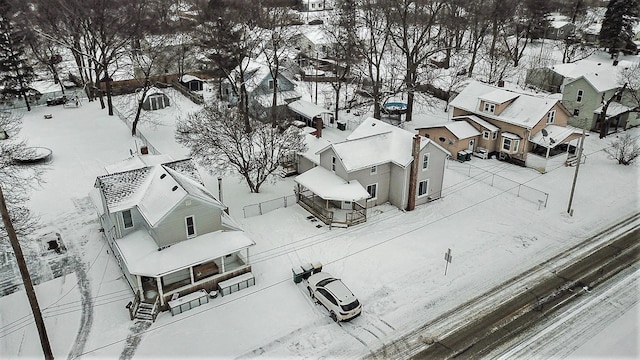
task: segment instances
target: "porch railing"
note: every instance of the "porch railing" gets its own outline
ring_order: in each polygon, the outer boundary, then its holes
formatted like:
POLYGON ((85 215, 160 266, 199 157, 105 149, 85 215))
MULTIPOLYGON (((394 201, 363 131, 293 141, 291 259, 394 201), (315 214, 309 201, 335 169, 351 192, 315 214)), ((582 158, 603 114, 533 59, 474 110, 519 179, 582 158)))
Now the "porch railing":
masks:
POLYGON ((330 226, 333 221, 333 212, 326 209, 315 201, 314 202, 315 195, 311 193, 311 196, 307 196, 301 191, 298 195, 298 201, 301 206, 313 214, 326 224, 330 226))

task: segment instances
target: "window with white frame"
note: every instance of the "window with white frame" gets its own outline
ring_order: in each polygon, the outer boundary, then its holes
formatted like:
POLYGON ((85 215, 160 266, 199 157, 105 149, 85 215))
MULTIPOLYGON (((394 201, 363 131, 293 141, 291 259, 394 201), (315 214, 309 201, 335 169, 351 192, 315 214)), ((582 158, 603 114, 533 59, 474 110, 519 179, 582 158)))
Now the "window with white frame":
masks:
POLYGON ((193 216, 187 216, 189 217, 185 217, 185 222, 186 228, 187 238, 195 237, 196 235, 195 221, 193 216))
POLYGON ((331 161, 331 169, 334 173, 336 170, 336 157, 332 156, 331 161))
POLYGON ((430 153, 426 153, 423 155, 422 164, 422 170, 428 170, 429 166, 429 163, 430 153))
POLYGON ((486 130, 484 130, 483 133, 483 139, 484 139, 488 140, 490 137, 490 132, 486 130))
POLYGON ((496 140, 498 136, 498 132, 496 131, 497 132, 492 132, 492 140, 496 140))
POLYGON ((576 102, 580 103, 580 101, 581 103, 583 98, 584 92, 582 89, 580 89, 577 91, 576 102))
POLYGON ((515 139, 513 142, 513 152, 517 152, 519 148, 520 139, 519 141, 519 139, 515 139))
POLYGON ((418 198, 423 197, 428 195, 429 183, 429 179, 425 179, 427 180, 420 181, 418 185, 418 198))
POLYGON ((377 167, 378 166, 374 165, 370 168, 370 175, 378 174, 377 173, 377 167))
POLYGON ((547 113, 547 118, 546 122, 547 124, 551 124, 554 123, 556 114, 556 110, 552 110, 547 113))
POLYGON ((125 229, 134 227, 131 210, 129 208, 128 210, 124 210, 122 213, 124 227, 125 229))
POLYGON ((484 105, 484 112, 493 113, 494 113, 495 109, 495 104, 487 102, 485 102, 484 105))
POLYGON ((367 186, 367 191, 370 195, 370 199, 376 199, 377 197, 377 183, 373 184, 371 184, 367 186))
POLYGON ((511 149, 511 139, 507 138, 503 138, 502 146, 502 150, 506 151, 510 151, 511 149))

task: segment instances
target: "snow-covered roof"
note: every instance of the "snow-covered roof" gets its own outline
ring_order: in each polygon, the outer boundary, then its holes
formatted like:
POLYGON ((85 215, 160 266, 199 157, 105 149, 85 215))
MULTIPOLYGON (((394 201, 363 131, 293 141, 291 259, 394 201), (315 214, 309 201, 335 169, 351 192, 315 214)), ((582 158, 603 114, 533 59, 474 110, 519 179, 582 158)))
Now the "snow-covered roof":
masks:
POLYGON ((295 178, 295 182, 310 190, 325 200, 346 201, 357 201, 369 198, 370 194, 366 190, 357 180, 346 181, 332 172, 320 166, 317 166, 299 175, 295 178))
MULTIPOLYGON (((164 95, 166 96, 163 91, 154 86, 151 86, 147 91, 144 97, 144 101, 145 100, 150 96, 158 94, 164 95)), ((143 91, 138 91, 137 96, 137 97, 139 100, 142 95, 143 91)))
POLYGON ((613 60, 606 60, 595 58, 587 58, 572 63, 556 64, 550 67, 555 72, 565 77, 565 84, 572 82, 584 76, 586 80, 590 82, 595 89, 599 91, 604 91, 622 86, 618 80, 618 75, 621 70, 638 66, 638 62, 626 60, 620 60, 617 65, 613 66, 613 60))
POLYGON ((479 95, 479 99, 498 104, 502 104, 516 98, 520 95, 509 91, 505 91, 504 89, 496 89, 494 90, 480 96, 479 95))
POLYGON ((502 132, 501 135, 502 137, 517 140, 522 138, 519 135, 508 132, 502 132))
POLYGON ((480 135, 479 131, 471 125, 465 121, 454 121, 445 123, 426 126, 418 129, 440 128, 443 127, 450 131, 456 138, 461 139, 465 139, 476 136, 480 135))
POLYGON ((544 147, 553 148, 558 145, 564 143, 571 135, 576 134, 581 134, 581 130, 570 126, 565 127, 554 125, 547 125, 544 129, 544 131, 540 131, 531 137, 530 141, 534 143, 544 147), (546 132, 546 136, 543 134, 546 132))
POLYGON ((173 161, 173 159, 170 155, 164 154, 158 155, 146 154, 144 155, 136 155, 117 163, 105 166, 106 174, 110 174, 132 170, 169 162, 173 161))
MULTIPOLYGON (((631 107, 626 106, 622 104, 612 101, 609 105, 606 112, 606 116, 607 118, 616 116, 633 110, 633 108, 631 107)), ((594 113, 599 114, 601 114, 604 105, 601 106, 594 110, 594 113)))
POLYGON ((188 82, 195 80, 198 81, 206 81, 194 75, 185 74, 184 76, 183 74, 180 80, 180 81, 185 83, 188 82))
POLYGON ((187 241, 182 241, 160 251, 156 242, 145 229, 144 228, 115 241, 119 249, 127 268, 131 274, 152 277, 157 277, 201 263, 227 255, 246 248, 255 244, 243 231, 225 231, 221 230, 200 235, 187 241))
POLYGON ((324 113, 331 113, 331 111, 324 108, 313 103, 303 100, 297 100, 292 102, 287 105, 289 109, 297 113, 308 119, 313 119, 314 117, 324 113))
POLYGON ((176 206, 188 196, 194 197, 223 209, 225 208, 204 186, 199 178, 195 178, 194 173, 185 172, 186 166, 181 166, 180 162, 191 162, 187 159, 177 162, 160 164, 99 176, 96 181, 96 186, 100 187, 104 195, 108 211, 112 213, 137 207, 141 214, 150 226, 155 226, 161 220, 176 206))
POLYGON ((485 117, 516 125, 530 129, 540 122, 552 107, 559 103, 558 99, 538 95, 516 92, 502 88, 492 86, 477 81, 473 81, 451 101, 450 106, 481 115, 485 117), (481 111, 479 108, 480 99, 486 96, 489 93, 491 97, 504 99, 516 96, 499 115, 481 111), (497 95, 497 91, 504 93, 501 97, 497 95))
POLYGON ((583 79, 589 83, 596 91, 601 92, 605 92, 605 91, 618 88, 622 86, 617 80, 611 73, 605 74, 592 73, 583 75, 575 79, 566 81, 564 85, 583 79))
MULTIPOLYGON (((295 91, 276 91, 276 106, 285 106, 301 97, 301 95, 295 91)), ((273 103, 273 93, 263 94, 264 95, 255 96, 254 99, 256 101, 264 107, 267 108, 271 107, 273 103)))
POLYGON ((492 132, 496 132, 500 130, 501 129, 497 127, 483 119, 482 119, 475 115, 464 115, 460 116, 454 117, 451 119, 456 121, 461 120, 469 120, 492 132))
MULTIPOLYGON (((330 142, 323 138, 322 137, 318 138, 315 136, 308 133, 305 136, 306 151, 300 153, 300 155, 308 159, 314 163, 319 165, 320 161, 319 150, 326 148, 330 145, 330 142)), ((316 130, 311 128, 309 129, 316 130)))
MULTIPOLYGON (((412 143, 415 133, 410 132, 382 121, 369 117, 362 122, 343 142, 339 142, 331 145, 336 153, 340 158, 347 171, 353 171, 372 166, 389 162, 393 162, 403 167, 407 166, 412 160, 412 143)), ((429 141, 427 138, 421 137, 420 149, 424 148, 429 141)))

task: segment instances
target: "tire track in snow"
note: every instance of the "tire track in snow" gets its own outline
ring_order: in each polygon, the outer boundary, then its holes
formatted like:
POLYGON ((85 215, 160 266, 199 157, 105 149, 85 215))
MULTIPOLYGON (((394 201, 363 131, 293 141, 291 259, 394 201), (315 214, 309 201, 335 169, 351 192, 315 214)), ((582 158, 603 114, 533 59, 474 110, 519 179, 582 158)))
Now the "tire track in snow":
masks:
POLYGON ((91 328, 93 321, 93 298, 92 296, 88 278, 84 263, 78 255, 75 254, 71 257, 72 261, 72 266, 74 267, 77 279, 77 285, 80 292, 82 313, 81 313, 80 326, 71 350, 69 351, 68 359, 72 359, 76 358, 83 353, 91 328))

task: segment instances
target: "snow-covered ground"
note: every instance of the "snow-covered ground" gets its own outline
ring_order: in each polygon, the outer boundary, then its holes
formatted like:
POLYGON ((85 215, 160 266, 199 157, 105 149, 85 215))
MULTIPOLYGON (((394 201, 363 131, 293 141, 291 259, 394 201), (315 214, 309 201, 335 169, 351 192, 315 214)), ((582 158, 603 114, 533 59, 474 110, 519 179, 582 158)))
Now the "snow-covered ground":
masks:
MULTIPOLYGON (((88 197, 96 177, 104 172, 104 166, 123 160, 140 146, 122 121, 99 109, 99 102, 84 102, 80 108, 38 107, 25 115, 22 135, 32 145, 53 149, 53 161, 41 189, 33 193, 29 206, 42 218, 43 231, 60 231, 67 247, 73 273, 36 286, 55 357, 127 358, 242 357, 273 357, 332 358, 357 357, 428 321, 562 251, 620 219, 639 211, 639 164, 623 167, 602 152, 614 136, 599 140, 595 134, 587 137, 585 145, 586 163, 581 165, 573 203, 573 217, 566 213, 575 168, 560 167, 545 174, 494 160, 473 159, 469 164, 448 161, 442 199, 406 213, 386 204, 370 210, 367 223, 347 229, 318 227, 307 219, 308 213, 296 205, 245 219, 243 207, 294 193, 291 177, 262 187, 260 194, 250 194, 247 186, 235 175, 223 175, 223 197, 231 212, 257 244, 250 252, 256 285, 176 316, 163 312, 147 330, 131 321, 125 306, 133 297, 101 235, 96 216, 88 197), (325 270, 343 279, 364 305, 364 315, 341 327, 331 322, 325 310, 312 302, 302 287, 291 282, 291 268, 310 261, 322 261, 325 270), (444 276, 444 253, 451 248, 453 260, 444 276), (549 194, 546 208, 537 201, 543 192, 549 194), (539 191, 518 187, 519 182, 539 191), (501 178, 501 187, 490 183, 501 178), (52 119, 44 119, 43 114, 53 114, 52 119)), ((23 290, 0 298, 0 358, 22 358, 41 357, 40 343, 23 290)), ((172 107, 159 111, 140 125, 141 132, 154 148, 178 158, 189 152, 174 141, 173 132, 176 118, 198 108, 179 94, 171 91, 172 107)), ((434 109, 417 107, 413 122, 403 124, 406 129, 438 123, 448 118, 441 105, 434 109)), ((339 114, 351 131, 371 109, 339 114)), ((632 349, 637 347, 637 320, 624 335, 623 345, 632 349)), ((201 171, 206 185, 217 195, 217 175, 201 171)), ((349 133, 330 128, 323 130, 323 136, 335 142, 349 133)), ((626 317, 638 317, 638 306, 629 310, 626 317)), ((629 131, 635 137, 640 136, 640 128, 629 131)))

